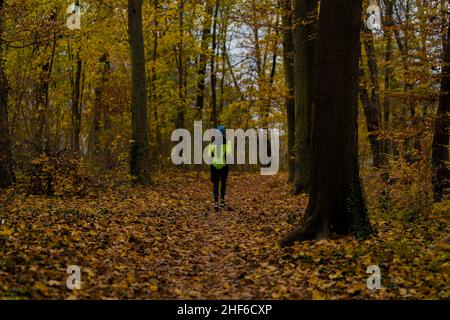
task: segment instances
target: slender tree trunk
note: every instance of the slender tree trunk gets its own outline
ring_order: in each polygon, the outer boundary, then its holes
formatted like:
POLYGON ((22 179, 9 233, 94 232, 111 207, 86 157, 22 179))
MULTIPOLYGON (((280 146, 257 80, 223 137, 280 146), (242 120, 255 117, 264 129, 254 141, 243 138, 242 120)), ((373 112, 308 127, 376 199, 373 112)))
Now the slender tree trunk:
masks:
POLYGON ((78 49, 76 56, 76 64, 75 68, 76 68, 73 88, 72 95, 72 150, 75 154, 80 152, 80 143, 81 121, 81 107, 80 103, 81 101, 80 96, 81 98, 81 85, 82 65, 82 61, 80 57, 80 52, 78 49))
POLYGON ((176 120, 176 128, 184 128, 185 106, 185 75, 184 50, 184 14, 185 0, 179 0, 179 38, 178 47, 177 49, 178 53, 177 57, 178 77, 178 85, 179 101, 176 120))
POLYGON ((271 99, 271 91, 275 78, 277 67, 278 56, 279 34, 279 20, 277 16, 277 19, 275 23, 275 40, 273 46, 273 51, 271 69, 269 77, 269 107, 270 109, 271 99))
MULTIPOLYGON (((410 69, 411 60, 409 56, 410 55, 409 40, 411 37, 407 27, 403 31, 404 34, 403 41, 398 28, 394 28, 394 35, 396 43, 401 55, 403 66, 403 70, 404 74, 403 81, 404 99, 402 107, 401 124, 406 130, 408 126, 413 130, 418 125, 415 113, 416 108, 414 99, 411 95, 411 91, 414 87, 414 85, 410 79, 411 67, 410 69), (408 125, 408 118, 407 114, 408 110, 410 114, 410 124, 408 125)), ((415 133, 413 137, 408 136, 403 143, 404 155, 408 156, 409 151, 411 144, 416 150, 420 151, 420 141, 418 136, 415 133)), ((405 17, 405 21, 409 21, 410 19, 411 10, 410 1, 406 1, 405 7, 403 8, 405 17)), ((399 11, 394 0, 394 5, 396 8, 397 12, 399 11)))
POLYGON ((7 77, 4 70, 5 61, 4 56, 3 36, 4 24, 4 14, 3 10, 4 6, 4 0, 0 0, 0 189, 6 188, 12 185, 15 179, 11 149, 11 142, 9 133, 8 112, 8 99, 9 87, 7 77))
POLYGON ((313 104, 312 99, 313 89, 315 79, 314 75, 316 38, 316 17, 314 13, 318 5, 318 1, 314 0, 295 0, 294 9, 296 22, 295 35, 295 120, 295 144, 296 168, 293 194, 298 194, 301 192, 309 192, 310 188, 311 160, 311 120, 313 104))
POLYGON ((450 20, 449 18, 447 37, 445 41, 443 63, 441 79, 441 93, 436 118, 434 130, 434 135, 432 147, 433 184, 434 197, 436 201, 440 201, 442 199, 444 190, 450 187, 449 183, 450 173, 448 168, 449 156, 449 138, 450 116, 450 20))
POLYGON ((229 7, 222 9, 221 30, 220 34, 221 48, 221 59, 222 57, 221 66, 220 94, 218 114, 222 114, 224 109, 225 103, 225 86, 227 71, 227 59, 228 55, 227 48, 227 41, 229 22, 229 7))
POLYGON ((132 103, 131 107, 132 119, 132 144, 130 154, 130 171, 132 176, 136 178, 136 182, 140 184, 147 185, 151 184, 150 160, 149 141, 147 100, 146 87, 145 61, 144 46, 142 23, 142 0, 128 0, 128 27, 132 69, 132 103))
POLYGON ((159 0, 150 1, 154 6, 153 35, 153 48, 149 80, 150 83, 149 88, 149 102, 150 112, 153 116, 153 122, 152 126, 154 127, 156 144, 155 148, 155 153, 154 157, 159 167, 161 165, 162 145, 161 125, 159 120, 157 94, 157 84, 156 84, 158 76, 157 74, 156 65, 158 56, 159 42, 159 23, 158 19, 159 7, 159 0))
POLYGON ((294 54, 295 56, 293 33, 292 4, 291 0, 281 0, 281 4, 283 9, 283 20, 282 18, 283 26, 283 48, 284 68, 285 80, 288 93, 286 100, 288 131, 288 170, 289 174, 288 178, 290 182, 293 182, 295 177, 295 98, 294 85, 295 87, 294 78, 294 54))
MULTIPOLYGON (((51 55, 48 67, 45 84, 45 90, 44 101, 45 105, 46 119, 50 119, 50 84, 56 53, 57 41, 58 37, 56 31, 53 35, 53 39, 51 55)), ((50 125, 47 123, 45 127, 45 149, 47 153, 51 152, 50 125)), ((52 16, 52 20, 56 20, 56 15, 52 16)))
POLYGON ((373 98, 369 93, 367 87, 367 81, 365 77, 364 68, 365 67, 361 66, 360 71, 361 86, 360 89, 360 98, 362 103, 368 130, 368 137, 372 153, 373 166, 377 168, 381 167, 382 163, 381 156, 381 146, 380 141, 377 140, 377 135, 380 128, 379 121, 379 115, 377 105, 373 98))
POLYGON ((273 49, 272 60, 269 78, 268 89, 268 96, 267 109, 264 116, 265 116, 265 127, 268 128, 268 119, 270 112, 272 101, 272 89, 275 79, 277 67, 278 58, 279 32, 279 20, 277 16, 277 19, 275 23, 275 39, 273 45, 273 49))
POLYGON ((391 154, 391 139, 385 136, 390 133, 391 128, 390 123, 390 96, 392 72, 391 62, 392 56, 392 37, 390 31, 386 31, 387 42, 386 47, 385 59, 384 82, 384 87, 383 110, 383 129, 385 138, 383 140, 383 151, 386 157, 391 154))
MULTIPOLYGON (((376 60, 375 51, 373 40, 373 34, 363 25, 364 35, 364 46, 366 53, 368 65, 370 97, 366 86, 361 89, 361 98, 365 115, 373 158, 373 163, 374 167, 379 168, 384 164, 382 145, 382 141, 378 138, 381 128, 381 104, 379 92, 378 73, 378 65, 376 60)), ((360 75, 364 83, 366 82, 363 68, 361 68, 361 73, 360 75)))
MULTIPOLYGON (((103 149, 102 155, 104 166, 105 164, 105 169, 110 170, 114 168, 116 164, 113 157, 112 150, 112 139, 106 139, 106 143, 104 144, 103 149)), ((103 132, 107 137, 111 137, 112 123, 110 114, 110 110, 108 106, 104 104, 103 109, 103 132)))
MULTIPOLYGON (((385 36, 387 39, 387 46, 385 58, 386 68, 385 66, 384 93, 383 110, 384 114, 383 129, 389 134, 396 124, 397 120, 394 113, 391 110, 391 84, 393 77, 393 67, 390 65, 393 57, 393 36, 399 48, 404 48, 399 37, 399 33, 397 28, 391 29, 385 29, 385 36)), ((383 0, 386 9, 385 26, 390 28, 395 27, 395 23, 393 17, 394 0, 383 0)), ((392 156, 398 156, 398 150, 392 138, 388 137, 385 142, 385 153, 392 156)), ((402 56, 403 58, 403 51, 401 51, 402 56)))
POLYGON ((201 52, 199 56, 199 60, 198 73, 197 75, 198 79, 197 88, 196 107, 202 111, 204 107, 205 89, 205 83, 207 64, 208 49, 210 44, 211 30, 213 11, 213 6, 206 0, 202 35, 201 44, 201 52))
MULTIPOLYGON (((56 33, 53 33, 53 38, 50 58, 40 65, 39 73, 39 77, 33 91, 34 95, 34 105, 37 110, 37 114, 33 128, 33 145, 37 154, 46 153, 47 155, 50 151, 50 128, 49 124, 50 104, 49 94, 50 80, 54 61, 56 52, 57 38, 56 33)), ((33 46, 33 54, 38 51, 41 44, 35 43, 33 46)), ((53 23, 56 19, 56 15, 54 11, 49 18, 53 23)), ((45 43, 43 50, 45 54, 50 43, 45 43)))
POLYGON ((45 62, 40 66, 39 73, 39 78, 34 89, 34 104, 37 109, 37 116, 35 120, 36 121, 33 130, 34 131, 33 138, 33 142, 37 155, 47 151, 45 146, 48 145, 46 132, 49 132, 46 128, 48 125, 48 121, 47 117, 48 113, 46 109, 47 108, 46 97, 48 97, 48 93, 49 85, 48 87, 49 62, 45 62))
POLYGON ((95 160, 99 160, 100 152, 101 151, 99 138, 101 125, 101 118, 103 110, 103 104, 102 97, 104 88, 107 81, 106 75, 109 70, 110 66, 108 59, 108 55, 106 52, 99 60, 101 67, 99 71, 100 77, 94 89, 95 99, 94 98, 93 115, 92 122, 89 135, 88 152, 89 157, 95 160))
MULTIPOLYGON (((72 86, 71 112, 72 110, 71 119, 71 126, 72 130, 71 135, 71 148, 74 153, 80 153, 80 143, 81 121, 81 86, 82 68, 83 64, 80 56, 81 46, 78 46, 77 51, 75 57, 75 74, 71 80, 72 86)), ((79 0, 75 0, 75 5, 80 6, 79 0)))
POLYGON ((219 0, 216 0, 214 11, 212 37, 212 45, 210 62, 211 82, 211 109, 212 107, 211 116, 211 122, 213 127, 217 127, 218 123, 217 100, 217 89, 216 60, 217 38, 217 31, 218 15, 220 4, 219 0))
POLYGON ((313 119, 312 148, 312 159, 314 164, 312 168, 311 193, 309 204, 304 218, 299 227, 287 235, 280 243, 284 246, 291 245, 296 241, 326 238, 332 233, 366 235, 372 230, 369 222, 359 174, 358 157, 358 138, 357 121, 358 99, 358 64, 360 52, 360 29, 362 0, 321 0, 318 48, 318 64, 317 93, 313 119))

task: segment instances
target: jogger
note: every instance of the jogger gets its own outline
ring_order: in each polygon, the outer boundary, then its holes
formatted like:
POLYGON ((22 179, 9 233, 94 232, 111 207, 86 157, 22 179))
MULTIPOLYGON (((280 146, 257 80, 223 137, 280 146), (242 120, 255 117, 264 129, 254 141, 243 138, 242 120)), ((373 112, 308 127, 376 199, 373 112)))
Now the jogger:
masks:
POLYGON ((215 204, 219 203, 220 206, 224 206, 225 194, 226 194, 227 180, 229 171, 229 167, 228 165, 221 169, 216 169, 212 164, 211 169, 211 181, 213 184, 213 195, 215 204), (220 185, 220 204, 219 201, 219 183, 220 185))
POLYGON ((222 133, 223 137, 222 144, 214 140, 209 146, 209 154, 213 157, 213 161, 211 167, 211 182, 213 183, 213 187, 214 207, 216 211, 222 208, 226 207, 225 202, 225 197, 227 185, 227 180, 229 172, 229 166, 226 162, 226 157, 227 153, 231 153, 231 144, 226 141, 226 131, 224 126, 219 126, 217 129, 222 133), (218 193, 220 188, 220 194, 218 193), (219 195, 220 197, 220 203, 219 200, 219 195))

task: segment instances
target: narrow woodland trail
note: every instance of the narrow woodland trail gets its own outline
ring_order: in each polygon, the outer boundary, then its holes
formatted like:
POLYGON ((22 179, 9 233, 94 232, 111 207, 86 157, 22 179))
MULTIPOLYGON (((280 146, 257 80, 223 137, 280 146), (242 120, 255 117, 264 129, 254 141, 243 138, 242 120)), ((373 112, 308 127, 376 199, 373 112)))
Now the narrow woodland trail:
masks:
MULTIPOLYGON (((159 250, 159 266, 155 268, 155 273, 162 270, 163 279, 158 279, 163 283, 161 297, 174 297, 181 296, 193 298, 248 298, 261 297, 272 298, 271 286, 282 285, 283 281, 270 284, 270 279, 262 279, 262 271, 275 250, 282 231, 280 222, 287 220, 288 214, 301 210, 300 206, 294 207, 286 207, 286 186, 278 179, 253 175, 238 177, 231 177, 227 199, 232 211, 214 212, 212 208, 211 187, 207 177, 203 176, 201 183, 196 179, 185 181, 166 194, 167 198, 162 202, 168 204, 166 208, 173 215, 155 231, 163 237, 168 227, 172 230, 166 235, 167 245, 159 250), (264 284, 263 288, 253 286, 254 281, 264 284)), ((298 297, 302 297, 300 289, 303 285, 300 281, 295 289, 299 293, 298 297)), ((135 228, 131 233, 141 231, 135 228)), ((165 190, 165 186, 161 186, 161 191, 165 190)), ((283 286, 287 286, 287 278, 283 286)))
MULTIPOLYGON (((0 267, 0 298, 111 299, 171 299, 175 298, 200 299, 289 299, 416 297, 419 292, 416 286, 422 286, 427 296, 443 296, 448 278, 445 272, 431 273, 426 267, 440 256, 420 245, 415 252, 415 262, 423 266, 412 274, 408 272, 412 257, 402 255, 401 249, 394 246, 398 241, 397 236, 409 237, 408 233, 382 229, 385 224, 379 224, 380 238, 360 242, 350 237, 318 242, 306 242, 287 249, 278 248, 277 242, 285 232, 295 225, 308 202, 305 196, 290 196, 285 176, 265 177, 254 174, 230 176, 228 202, 235 211, 215 213, 212 209, 211 186, 208 176, 202 173, 199 177, 194 174, 160 178, 156 186, 149 188, 132 188, 128 185, 96 191, 82 198, 55 198, 7 194, 0 199, 0 267), (378 264, 389 271, 389 277, 383 278, 384 289, 374 292, 366 289, 366 267, 372 264, 378 264), (71 291, 66 288, 66 268, 70 265, 81 266, 82 290, 71 291)), ((410 237, 417 237, 417 230, 410 237)))
MULTIPOLYGON (((265 283, 265 279, 260 279, 259 269, 265 267, 268 259, 275 254, 273 251, 281 235, 282 221, 287 220, 288 214, 301 210, 300 206, 294 207, 286 207, 286 190, 280 180, 268 177, 251 175, 243 177, 231 177, 230 184, 228 203, 232 210, 215 213, 212 209, 209 183, 201 186, 206 193, 202 191, 195 195, 189 194, 192 210, 186 220, 186 229, 180 230, 173 235, 172 244, 179 250, 181 268, 176 269, 179 273, 172 275, 188 288, 192 288, 190 294, 197 297, 208 298, 243 298, 264 297, 271 298, 272 293, 269 287, 277 285, 287 285, 287 280, 270 284, 270 280, 265 283), (251 284, 255 280, 264 282, 264 288, 253 288, 251 284), (186 234, 191 235, 186 240, 186 234)), ((297 284, 296 291, 301 293, 302 282, 297 284)), ((192 185, 192 191, 199 189, 198 185, 192 185)))
MULTIPOLYGON (((14 294, 34 297, 41 295, 59 297, 100 298, 272 298, 272 286, 288 285, 287 279, 276 282, 264 278, 265 268, 277 245, 289 214, 301 211, 304 201, 286 201, 287 187, 280 178, 264 177, 258 175, 230 176, 227 201, 234 211, 214 212, 212 206, 211 185, 207 175, 200 176, 190 175, 160 181, 152 190, 126 188, 95 194, 90 197, 66 201, 50 198, 28 199, 30 207, 18 208, 11 206, 12 214, 3 216, 12 224, 25 232, 27 219, 32 224, 33 231, 27 235, 29 243, 42 242, 37 246, 16 247, 20 243, 11 243, 11 268, 19 268, 23 271, 29 270, 31 292, 17 288, 12 289, 6 284, 13 279, 5 279, 7 272, 0 273, 4 290, 14 294), (83 271, 83 290, 71 292, 65 289, 65 265, 79 265, 83 271), (27 259, 21 265, 17 265, 18 258, 14 252, 27 259), (23 215, 16 213, 17 209, 23 209, 23 215), (297 203, 289 207, 288 202, 297 203), (50 280, 52 286, 46 286, 50 280)), ((301 290, 303 283, 299 280, 292 289, 298 298, 305 297, 301 290)))

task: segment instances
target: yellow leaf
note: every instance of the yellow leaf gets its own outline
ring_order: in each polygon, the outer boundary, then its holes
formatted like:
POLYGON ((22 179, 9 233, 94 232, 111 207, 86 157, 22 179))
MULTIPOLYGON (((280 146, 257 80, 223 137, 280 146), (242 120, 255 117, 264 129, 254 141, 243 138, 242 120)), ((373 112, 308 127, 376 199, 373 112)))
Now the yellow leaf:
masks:
POLYGON ((320 291, 313 289, 312 292, 312 299, 315 300, 325 300, 325 298, 321 293, 320 291))
POLYGON ((153 293, 154 292, 158 291, 158 285, 154 284, 150 285, 150 289, 153 293))
POLYGON ((174 291, 176 295, 181 295, 182 293, 182 291, 178 288, 177 287, 174 291))
POLYGON ((281 297, 281 295, 279 293, 275 292, 273 293, 272 294, 272 298, 275 299, 280 299, 281 297))
POLYGON ((354 294, 358 292, 362 291, 367 288, 366 287, 366 286, 362 284, 358 283, 357 284, 353 284, 348 290, 349 295, 350 294, 354 294))
POLYGON ((43 282, 42 282, 39 281, 34 283, 33 288, 34 289, 41 292, 41 293, 45 294, 49 291, 48 290, 46 286, 43 282))
POLYGON ((12 235, 13 233, 13 231, 12 230, 5 227, 2 227, 0 230, 0 236, 3 236, 8 237, 12 235))

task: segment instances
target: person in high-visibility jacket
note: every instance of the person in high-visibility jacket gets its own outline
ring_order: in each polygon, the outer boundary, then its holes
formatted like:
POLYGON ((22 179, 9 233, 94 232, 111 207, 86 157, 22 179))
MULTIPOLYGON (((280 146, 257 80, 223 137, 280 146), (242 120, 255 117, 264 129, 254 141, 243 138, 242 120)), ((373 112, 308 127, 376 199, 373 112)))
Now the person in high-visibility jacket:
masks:
POLYGON ((211 181, 213 184, 214 208, 217 212, 220 208, 226 208, 225 200, 225 196, 227 185, 227 180, 229 172, 229 166, 226 160, 227 154, 231 154, 232 150, 232 146, 231 141, 227 142, 226 139, 226 131, 224 126, 219 126, 217 129, 222 133, 223 137, 223 142, 221 143, 214 141, 209 145, 208 150, 209 154, 212 158, 211 171, 211 181), (220 185, 220 203, 219 200, 219 183, 220 185))

